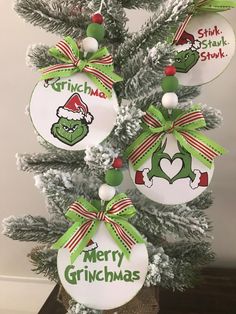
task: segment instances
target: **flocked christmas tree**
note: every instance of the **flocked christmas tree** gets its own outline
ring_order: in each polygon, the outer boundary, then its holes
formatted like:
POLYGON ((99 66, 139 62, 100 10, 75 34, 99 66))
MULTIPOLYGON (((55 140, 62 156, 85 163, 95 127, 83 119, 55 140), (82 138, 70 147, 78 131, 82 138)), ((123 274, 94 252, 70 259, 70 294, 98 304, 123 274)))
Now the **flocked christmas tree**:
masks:
MULTIPOLYGON (((108 138, 100 144, 89 148, 84 151, 69 151, 56 148, 38 136, 39 143, 45 147, 45 153, 17 155, 17 164, 20 170, 34 173, 36 186, 45 196, 50 219, 39 216, 35 217, 29 214, 21 217, 10 216, 4 220, 4 234, 14 240, 36 242, 36 246, 29 255, 36 273, 40 273, 58 283, 58 277, 56 261, 57 251, 50 248, 68 229, 69 223, 64 215, 69 205, 80 195, 89 200, 97 199, 99 186, 104 182, 104 174, 111 166, 116 157, 123 157, 124 152, 141 132, 141 118, 150 104, 160 104, 163 93, 160 88, 164 67, 170 64, 174 57, 174 49, 170 40, 178 27, 192 9, 194 4, 192 0, 106 0, 102 11, 105 22, 106 35, 103 43, 113 54, 115 70, 124 80, 114 85, 119 101, 119 108, 115 126, 108 138), (137 33, 130 34, 127 27, 126 9, 139 9, 141 8, 153 12, 152 16, 137 33)), ((138 213, 131 221, 148 241, 149 265, 145 286, 159 286, 174 289, 182 290, 194 284, 199 267, 212 261, 214 255, 211 248, 209 231, 212 227, 204 211, 212 205, 211 191, 206 191, 189 203, 171 206, 158 204, 150 200, 134 188, 124 192, 131 198, 138 213)), ((17 0, 15 6, 17 13, 27 21, 46 30, 61 36, 70 36, 76 39, 85 37, 91 15, 99 9, 100 1, 94 0, 50 0, 17 0)), ((40 69, 57 63, 57 60, 48 53, 50 47, 37 43, 28 50, 28 63, 32 68, 40 69)), ((199 88, 180 86, 177 92, 180 108, 189 108, 194 98, 199 95, 199 88)), ((202 104, 201 106, 206 122, 206 129, 213 129, 220 126, 222 120, 221 113, 217 110, 202 104)), ((72 301, 68 313, 98 313, 72 301)))

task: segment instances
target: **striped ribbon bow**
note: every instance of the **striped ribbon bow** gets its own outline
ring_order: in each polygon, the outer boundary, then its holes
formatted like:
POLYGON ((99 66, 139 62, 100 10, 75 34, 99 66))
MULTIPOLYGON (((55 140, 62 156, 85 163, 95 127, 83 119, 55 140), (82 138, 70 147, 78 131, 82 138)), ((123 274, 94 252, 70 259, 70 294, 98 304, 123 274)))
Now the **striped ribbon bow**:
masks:
POLYGON ((194 14, 204 12, 219 12, 228 10, 236 7, 236 1, 234 0, 194 0, 193 8, 192 9, 185 19, 180 25, 175 33, 173 43, 178 43, 182 35, 191 19, 194 14))
POLYGON ((42 75, 41 79, 45 80, 60 77, 67 77, 72 75, 78 72, 85 72, 88 76, 94 83, 109 99, 112 95, 112 88, 114 83, 117 82, 122 81, 122 78, 118 75, 114 73, 114 69, 112 56, 105 47, 101 48, 96 52, 91 55, 88 59, 83 59, 83 53, 79 50, 76 42, 72 38, 68 36, 58 43, 57 43, 55 47, 49 49, 49 53, 58 60, 64 62, 59 64, 54 65, 41 69, 42 75))
POLYGON ((139 233, 127 220, 135 215, 136 211, 130 199, 125 194, 121 193, 113 198, 106 206, 105 211, 100 211, 92 205, 92 204, 82 197, 78 198, 78 200, 70 206, 66 214, 67 218, 74 223, 68 230, 52 247, 56 249, 65 248, 69 249, 71 260, 72 264, 77 258, 95 234, 100 223, 104 222, 108 231, 118 246, 127 258, 129 257, 133 246, 138 243, 144 243, 144 241, 139 233))
POLYGON ((198 129, 206 126, 205 120, 199 106, 194 106, 188 110, 174 109, 170 117, 167 110, 164 109, 161 111, 153 106, 150 106, 143 118, 143 131, 139 137, 129 146, 125 152, 125 156, 130 160, 135 170, 138 170, 143 164, 158 148, 161 145, 167 133, 172 133, 181 146, 185 148, 190 154, 199 160, 208 167, 211 168, 214 158, 223 154, 226 152, 224 148, 199 132, 198 129))

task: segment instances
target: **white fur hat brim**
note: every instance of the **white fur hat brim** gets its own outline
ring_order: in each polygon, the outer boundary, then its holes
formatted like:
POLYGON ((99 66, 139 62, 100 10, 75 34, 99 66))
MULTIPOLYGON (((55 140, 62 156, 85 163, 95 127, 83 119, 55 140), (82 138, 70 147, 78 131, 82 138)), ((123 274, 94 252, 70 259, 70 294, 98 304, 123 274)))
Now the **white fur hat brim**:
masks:
POLYGON ((86 117, 83 112, 74 112, 66 109, 62 107, 59 107, 57 111, 57 115, 60 119, 62 117, 67 119, 70 120, 80 120, 84 119, 88 122, 86 119, 86 117))

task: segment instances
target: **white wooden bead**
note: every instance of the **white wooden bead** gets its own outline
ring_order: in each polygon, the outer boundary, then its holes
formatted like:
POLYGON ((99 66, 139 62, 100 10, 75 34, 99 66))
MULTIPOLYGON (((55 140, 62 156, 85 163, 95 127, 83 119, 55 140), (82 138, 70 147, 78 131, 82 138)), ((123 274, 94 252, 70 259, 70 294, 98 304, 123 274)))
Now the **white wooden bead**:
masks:
POLYGON ((98 49, 98 42, 95 38, 91 37, 87 37, 82 40, 82 47, 85 52, 89 53, 93 53, 97 51, 98 49))
POLYGON ((116 194, 116 190, 115 187, 105 184, 102 184, 99 189, 99 192, 98 193, 101 200, 108 201, 112 199, 115 195, 116 194))
POLYGON ((162 98, 162 103, 163 107, 165 107, 167 109, 173 109, 177 107, 178 103, 178 97, 175 93, 171 92, 167 92, 169 93, 165 93, 162 98))

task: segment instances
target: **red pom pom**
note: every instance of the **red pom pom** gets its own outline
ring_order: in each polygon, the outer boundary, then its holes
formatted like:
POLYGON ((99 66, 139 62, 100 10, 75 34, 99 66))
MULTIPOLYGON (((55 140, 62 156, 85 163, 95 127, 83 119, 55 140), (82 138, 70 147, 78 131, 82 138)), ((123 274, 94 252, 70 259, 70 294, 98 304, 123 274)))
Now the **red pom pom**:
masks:
POLYGON ((113 162, 112 167, 117 169, 122 168, 123 164, 123 162, 121 158, 117 157, 118 158, 115 158, 113 162))
POLYGON ((95 13, 91 18, 91 19, 93 23, 102 24, 104 20, 103 16, 99 13, 95 13))
POLYGON ((168 65, 170 66, 165 67, 164 72, 166 76, 174 76, 176 73, 176 68, 172 65, 168 65))

